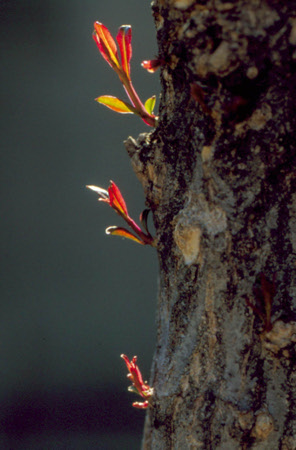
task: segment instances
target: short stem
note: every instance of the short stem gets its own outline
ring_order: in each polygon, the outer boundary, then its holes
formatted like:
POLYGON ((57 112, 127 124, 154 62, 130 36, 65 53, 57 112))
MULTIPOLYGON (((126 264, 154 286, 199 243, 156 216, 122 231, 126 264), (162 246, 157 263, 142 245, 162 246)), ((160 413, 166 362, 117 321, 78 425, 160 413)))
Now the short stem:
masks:
POLYGON ((125 89, 127 94, 131 101, 133 105, 137 110, 142 119, 144 119, 146 123, 153 127, 155 127, 155 117, 152 115, 148 113, 140 99, 132 84, 131 80, 127 77, 125 73, 121 73, 119 74, 118 74, 121 81, 125 89))
POLYGON ((145 244, 153 245, 153 238, 145 234, 141 229, 134 221, 135 220, 131 219, 129 216, 125 219, 128 224, 136 233, 145 244))
POLYGON ((141 229, 131 217, 115 207, 112 208, 117 212, 117 214, 121 216, 125 221, 132 229, 138 236, 143 242, 144 244, 148 244, 153 246, 153 240, 152 236, 149 236, 142 231, 141 229))

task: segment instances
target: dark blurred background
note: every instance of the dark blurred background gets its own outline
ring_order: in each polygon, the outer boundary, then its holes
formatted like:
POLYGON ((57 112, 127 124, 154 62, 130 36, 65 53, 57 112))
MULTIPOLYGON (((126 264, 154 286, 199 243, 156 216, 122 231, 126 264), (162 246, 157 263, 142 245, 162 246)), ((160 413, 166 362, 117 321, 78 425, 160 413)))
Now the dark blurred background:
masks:
POLYGON ((145 413, 131 407, 131 402, 141 399, 127 392, 126 367, 119 354, 137 355, 144 377, 148 379, 155 340, 155 317, 157 286, 157 258, 154 250, 120 238, 104 235, 104 229, 110 225, 124 225, 108 205, 98 203, 96 194, 86 189, 85 184, 93 184, 107 188, 111 178, 116 182, 124 195, 131 215, 136 218, 145 206, 142 188, 133 172, 123 144, 125 138, 150 130, 139 118, 129 115, 119 115, 95 103, 94 98, 102 94, 117 95, 125 100, 125 94, 115 74, 101 56, 92 38, 93 22, 98 20, 106 24, 114 36, 121 24, 131 24, 133 28, 132 80, 143 100, 159 92, 158 75, 147 74, 140 66, 142 60, 152 58, 157 52, 154 26, 149 1, 129 0, 111 0, 104 2, 97 0, 0 0, 1 113, 1 268, 0 341, 0 449, 136 449, 140 447, 145 413))

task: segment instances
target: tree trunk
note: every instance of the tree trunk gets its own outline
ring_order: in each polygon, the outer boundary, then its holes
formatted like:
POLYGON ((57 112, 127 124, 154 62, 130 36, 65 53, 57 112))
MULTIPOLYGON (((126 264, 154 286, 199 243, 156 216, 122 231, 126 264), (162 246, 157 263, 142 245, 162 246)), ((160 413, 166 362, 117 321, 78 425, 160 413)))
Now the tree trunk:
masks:
POLYGON ((153 406, 147 412, 143 444, 143 449, 296 449, 296 370, 295 366, 296 318, 296 150, 295 146, 296 58, 296 3, 292 1, 155 0, 153 6, 158 38, 162 88, 159 125, 152 133, 140 135, 137 141, 130 137, 126 143, 133 167, 144 188, 148 206, 152 209, 156 232, 160 271, 157 344, 150 383, 154 388, 153 406))

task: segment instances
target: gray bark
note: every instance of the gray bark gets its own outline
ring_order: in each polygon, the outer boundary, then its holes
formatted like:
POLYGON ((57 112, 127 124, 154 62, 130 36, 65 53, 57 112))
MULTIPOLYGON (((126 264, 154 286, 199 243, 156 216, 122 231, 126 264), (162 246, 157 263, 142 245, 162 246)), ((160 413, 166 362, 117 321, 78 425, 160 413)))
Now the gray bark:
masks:
POLYGON ((140 135, 137 141, 130 137, 126 143, 133 167, 144 188, 148 206, 152 209, 156 232, 160 271, 157 344, 150 383, 155 389, 152 407, 147 412, 143 444, 143 449, 296 449, 296 371, 295 367, 296 317, 296 169, 295 126, 296 76, 296 4, 292 1, 235 1, 155 0, 153 4, 160 58, 163 62, 161 73, 162 90, 159 125, 152 133, 140 135), (269 284, 264 294, 272 300, 271 327, 266 322, 266 310, 262 302, 264 293, 259 281, 262 273, 269 284))

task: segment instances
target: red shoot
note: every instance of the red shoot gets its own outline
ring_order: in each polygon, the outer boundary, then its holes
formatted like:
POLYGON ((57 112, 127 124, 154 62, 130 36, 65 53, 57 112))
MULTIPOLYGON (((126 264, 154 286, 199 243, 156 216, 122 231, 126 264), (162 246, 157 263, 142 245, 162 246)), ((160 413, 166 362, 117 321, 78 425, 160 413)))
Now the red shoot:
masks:
POLYGON ((142 375, 139 368, 136 363, 137 361, 137 356, 134 356, 131 361, 130 361, 126 355, 122 354, 121 356, 124 360, 128 369, 129 373, 127 376, 133 384, 128 390, 138 393, 142 398, 146 399, 144 403, 134 402, 133 406, 140 409, 146 409, 149 405, 149 400, 153 393, 153 389, 147 383, 143 381, 142 375))
POLYGON ((121 227, 111 226, 106 229, 106 234, 116 235, 128 238, 134 241, 143 245, 154 245, 154 241, 152 237, 147 228, 147 213, 143 219, 143 223, 146 233, 143 231, 129 215, 125 201, 119 189, 115 183, 112 180, 108 190, 108 191, 99 187, 91 185, 86 187, 96 192, 99 196, 98 200, 109 204, 113 208, 116 213, 122 217, 133 231, 133 233, 126 229, 121 227))
POLYGON ((93 37, 103 57, 117 74, 125 89, 131 103, 125 102, 115 97, 106 95, 96 98, 96 101, 117 112, 125 114, 132 113, 140 116, 145 123, 152 127, 156 127, 156 118, 153 113, 151 105, 154 106, 154 102, 150 100, 143 104, 133 86, 130 75, 130 62, 132 55, 132 46, 131 44, 132 34, 130 25, 124 25, 120 27, 116 39, 120 49, 121 61, 119 60, 116 42, 114 40, 107 27, 99 22, 95 22, 93 37))
POLYGON ((129 216, 128 215, 126 204, 121 193, 119 189, 113 181, 111 181, 111 185, 109 186, 108 191, 99 187, 95 186, 86 186, 90 189, 98 193, 99 195, 99 199, 97 200, 102 201, 108 203, 117 213, 125 217, 129 216))

